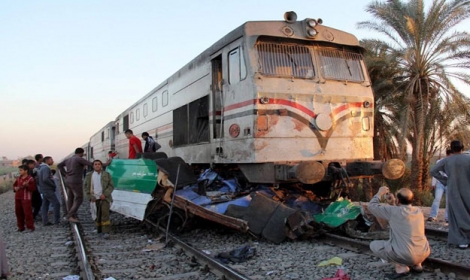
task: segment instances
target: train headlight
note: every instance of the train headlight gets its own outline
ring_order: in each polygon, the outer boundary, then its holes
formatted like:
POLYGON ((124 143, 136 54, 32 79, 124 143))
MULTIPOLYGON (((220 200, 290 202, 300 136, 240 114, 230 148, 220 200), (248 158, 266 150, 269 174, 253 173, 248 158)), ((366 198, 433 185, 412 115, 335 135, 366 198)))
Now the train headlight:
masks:
POLYGON ((306 34, 307 37, 311 38, 315 37, 318 33, 318 32, 315 28, 318 24, 317 20, 309 18, 306 18, 304 21, 304 26, 306 34))
POLYGON ((316 26, 317 25, 317 21, 313 19, 309 19, 307 21, 306 20, 307 26, 312 27, 312 28, 316 26))
POLYGON ((363 104, 364 109, 365 108, 369 108, 371 105, 369 101, 364 101, 363 104))
POLYGON ((315 37, 318 33, 315 29, 311 29, 307 31, 307 35, 310 37, 315 37))

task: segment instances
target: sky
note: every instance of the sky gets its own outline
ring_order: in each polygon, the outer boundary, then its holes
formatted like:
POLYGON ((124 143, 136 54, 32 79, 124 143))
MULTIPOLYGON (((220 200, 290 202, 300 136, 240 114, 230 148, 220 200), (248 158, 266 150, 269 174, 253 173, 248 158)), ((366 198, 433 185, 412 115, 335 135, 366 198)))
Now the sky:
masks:
MULTIPOLYGON (((258 20, 283 20, 284 11, 296 11, 299 20, 306 18, 322 18, 325 25, 352 33, 360 39, 377 37, 376 33, 356 27, 357 22, 373 19, 365 10, 368 0, 333 0, 325 1, 303 0, 245 0, 231 1, 209 0, 136 1, 110 0, 94 1, 90 0, 70 1, 57 0, 41 1, 1 0, 0 8, 0 155, 11 159, 39 153, 52 156, 57 162, 88 141, 91 136, 127 108, 200 53, 229 32, 247 21, 258 20)), ((470 30, 470 24, 467 20, 461 25, 462 29, 470 30)))

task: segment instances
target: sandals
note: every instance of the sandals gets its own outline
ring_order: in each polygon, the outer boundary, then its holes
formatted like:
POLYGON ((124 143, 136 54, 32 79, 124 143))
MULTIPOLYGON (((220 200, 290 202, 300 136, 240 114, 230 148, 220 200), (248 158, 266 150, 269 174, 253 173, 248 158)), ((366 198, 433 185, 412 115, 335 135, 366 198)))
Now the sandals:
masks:
POLYGON ((389 273, 385 274, 385 277, 389 279, 397 279, 411 275, 410 274, 410 272, 401 273, 393 272, 394 273, 389 273))

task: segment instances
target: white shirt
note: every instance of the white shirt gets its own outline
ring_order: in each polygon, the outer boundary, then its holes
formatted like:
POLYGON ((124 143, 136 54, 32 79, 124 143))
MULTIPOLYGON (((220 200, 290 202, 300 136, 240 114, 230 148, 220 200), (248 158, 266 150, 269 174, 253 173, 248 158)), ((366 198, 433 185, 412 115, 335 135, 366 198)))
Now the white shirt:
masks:
POLYGON ((97 173, 95 170, 92 175, 92 180, 93 190, 95 198, 99 199, 102 193, 103 189, 101 183, 101 174, 103 173, 97 173))

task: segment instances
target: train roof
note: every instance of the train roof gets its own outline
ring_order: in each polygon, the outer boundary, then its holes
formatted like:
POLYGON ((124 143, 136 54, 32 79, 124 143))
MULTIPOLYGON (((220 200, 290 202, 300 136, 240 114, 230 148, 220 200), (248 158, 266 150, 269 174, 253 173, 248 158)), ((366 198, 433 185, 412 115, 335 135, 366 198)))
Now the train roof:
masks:
POLYGON ((115 123, 114 121, 111 121, 109 122, 104 126, 101 128, 95 133, 89 138, 91 138, 96 135, 100 133, 105 129, 108 127, 113 127, 115 123))
POLYGON ((204 63, 213 55, 227 45, 241 37, 263 36, 272 37, 276 37, 309 41, 314 42, 325 42, 333 44, 339 44, 354 47, 360 47, 358 39, 352 34, 343 31, 319 24, 315 28, 319 33, 313 38, 306 37, 305 32, 307 19, 293 22, 279 21, 250 21, 243 24, 230 32, 196 57, 137 101, 115 118, 117 120, 154 93, 164 87, 171 81, 176 79, 186 72, 191 70, 199 65, 204 63), (286 27, 293 31, 293 34, 286 34, 286 27))

